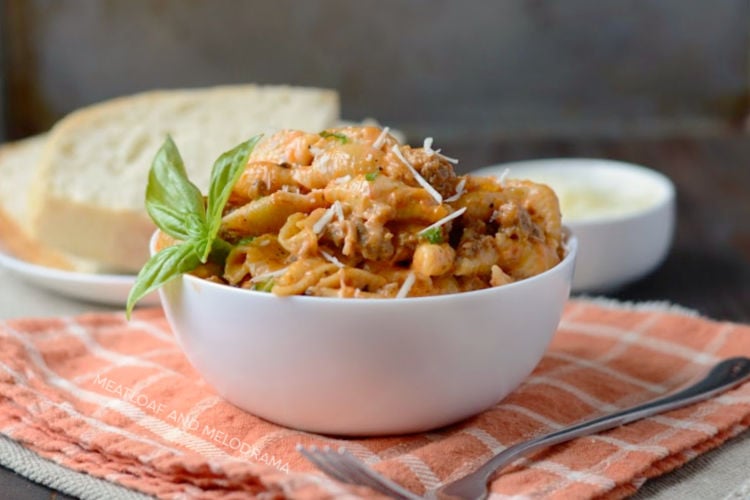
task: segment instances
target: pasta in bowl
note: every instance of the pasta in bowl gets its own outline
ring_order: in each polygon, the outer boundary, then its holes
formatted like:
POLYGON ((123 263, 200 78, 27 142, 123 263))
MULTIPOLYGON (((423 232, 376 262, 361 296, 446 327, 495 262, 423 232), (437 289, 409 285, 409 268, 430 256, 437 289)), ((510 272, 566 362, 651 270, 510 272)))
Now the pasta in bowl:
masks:
POLYGON ((463 292, 503 285, 533 276, 555 266, 563 255, 561 219, 557 197, 549 187, 531 182, 455 175, 452 160, 427 145, 419 149, 401 145, 386 131, 375 127, 347 127, 318 134, 282 130, 258 144, 228 198, 218 236, 233 248, 222 265, 211 262, 195 271, 199 276, 234 286, 270 292, 278 296, 299 295, 356 298, 402 298, 463 292))
MULTIPOLYGON (((284 131, 259 142, 226 197, 216 229, 216 244, 206 251, 207 258, 161 286, 160 293, 167 318, 189 360, 219 394, 242 409, 279 424, 314 432, 344 435, 380 435, 422 431, 455 422, 490 407, 516 388, 538 363, 557 326, 570 289, 577 244, 561 225, 556 196, 548 187, 525 181, 507 181, 456 175, 450 160, 426 142, 422 149, 403 146, 380 128, 359 127, 331 130, 321 134, 284 131)), ((160 230, 151 241, 154 256, 186 244, 160 230)))

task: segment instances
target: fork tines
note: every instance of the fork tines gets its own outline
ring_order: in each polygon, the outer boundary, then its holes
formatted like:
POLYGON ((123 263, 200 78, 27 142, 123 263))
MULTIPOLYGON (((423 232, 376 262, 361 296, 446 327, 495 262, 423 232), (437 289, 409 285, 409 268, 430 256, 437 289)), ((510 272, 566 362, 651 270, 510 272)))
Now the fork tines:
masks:
POLYGON ((382 476, 356 458, 343 447, 333 451, 329 446, 319 448, 313 445, 307 448, 298 443, 296 449, 319 469, 331 477, 344 483, 367 486, 374 490, 394 498, 412 500, 420 498, 394 482, 382 476))

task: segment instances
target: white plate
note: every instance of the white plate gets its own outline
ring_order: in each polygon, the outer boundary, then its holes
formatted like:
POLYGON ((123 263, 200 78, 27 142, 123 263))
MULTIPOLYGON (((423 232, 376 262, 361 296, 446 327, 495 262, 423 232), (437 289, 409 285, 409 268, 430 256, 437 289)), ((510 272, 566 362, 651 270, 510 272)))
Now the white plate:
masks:
MULTIPOLYGON (((37 286, 73 298, 103 304, 124 307, 130 290, 134 283, 135 275, 101 274, 83 273, 56 269, 29 263, 18 259, 0 250, 0 265, 23 280, 37 286)), ((158 294, 152 293, 140 301, 138 305, 156 305, 160 303, 158 294)))

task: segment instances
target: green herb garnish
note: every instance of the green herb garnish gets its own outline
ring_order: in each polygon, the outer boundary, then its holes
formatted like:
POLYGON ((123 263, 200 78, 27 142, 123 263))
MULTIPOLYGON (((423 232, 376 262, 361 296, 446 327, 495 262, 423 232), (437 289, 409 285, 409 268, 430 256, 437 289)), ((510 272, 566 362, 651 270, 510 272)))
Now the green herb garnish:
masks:
POLYGON ((274 285, 274 280, 275 279, 271 278, 265 281, 258 282, 253 285, 252 290, 266 292, 271 292, 274 285))
POLYGON ((341 133, 331 132, 327 131, 323 131, 319 133, 320 136, 327 139, 330 138, 334 138, 339 141, 343 144, 345 144, 349 141, 348 137, 341 133))
POLYGON ((202 263, 206 263, 211 255, 226 256, 231 245, 218 236, 224 207, 236 182, 242 173, 252 151, 261 137, 255 137, 222 154, 213 165, 208 195, 206 201, 198 188, 188 179, 183 161, 173 140, 168 136, 151 164, 146 192, 146 210, 160 231, 182 242, 176 245, 165 248, 151 257, 140 271, 127 299, 126 316, 130 318, 133 307, 143 297, 179 275, 193 270, 202 263))
POLYGON ((236 244, 236 246, 242 246, 247 245, 253 242, 256 238, 255 236, 249 236, 239 240, 236 244))
POLYGON ((442 231, 440 227, 435 227, 422 231, 419 235, 425 239, 430 243, 435 244, 439 244, 443 242, 442 231))
POLYGON ((371 182, 375 180, 379 174, 379 172, 377 171, 372 171, 374 172, 370 172, 365 175, 366 180, 371 182))

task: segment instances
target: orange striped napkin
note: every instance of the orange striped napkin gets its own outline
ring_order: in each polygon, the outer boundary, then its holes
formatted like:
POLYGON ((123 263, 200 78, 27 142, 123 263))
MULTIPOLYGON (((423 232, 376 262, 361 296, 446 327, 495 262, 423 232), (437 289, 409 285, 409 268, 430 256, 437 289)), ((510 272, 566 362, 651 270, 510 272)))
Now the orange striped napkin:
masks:
MULTIPOLYGON (((531 377, 512 395, 480 415, 450 427, 418 435, 363 439, 338 439, 287 429, 247 414, 217 397, 192 369, 177 346, 160 310, 142 311, 128 324, 122 314, 92 314, 71 318, 11 320, 0 323, 0 432, 41 456, 72 469, 163 498, 228 498, 262 494, 271 497, 317 498, 343 495, 374 496, 369 490, 336 483, 315 470, 295 450, 295 444, 343 446, 387 476, 420 494, 469 472, 494 453, 511 444, 582 419, 621 408, 655 396, 684 383, 721 358, 750 353, 750 326, 717 322, 656 308, 634 308, 571 300, 550 349, 531 377)), ((674 468, 746 429, 750 424, 750 383, 715 399, 542 451, 505 469, 492 483, 493 493, 558 498, 624 497, 635 492, 644 481, 674 468)))

